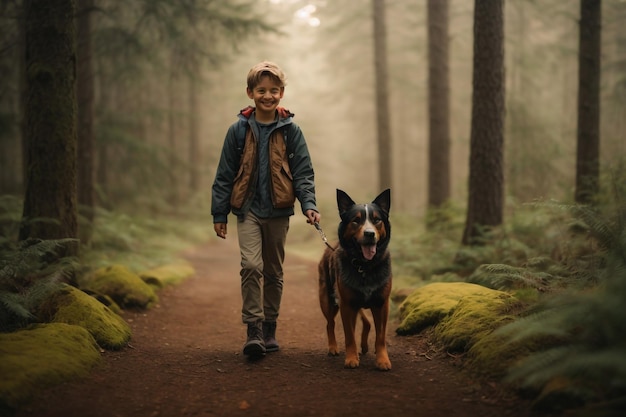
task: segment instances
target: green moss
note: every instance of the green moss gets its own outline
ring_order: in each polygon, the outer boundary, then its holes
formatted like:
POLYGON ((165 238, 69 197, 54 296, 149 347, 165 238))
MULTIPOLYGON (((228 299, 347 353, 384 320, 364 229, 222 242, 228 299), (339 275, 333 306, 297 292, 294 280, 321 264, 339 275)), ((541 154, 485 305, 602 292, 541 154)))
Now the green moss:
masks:
POLYGON ((500 379, 505 377, 511 368, 525 358, 539 346, 539 342, 521 341, 511 341, 509 337, 495 332, 491 332, 478 339, 470 348, 466 357, 465 366, 474 373, 492 379, 500 379))
POLYGON ((134 273, 124 266, 120 265, 114 265, 96 270, 93 275, 84 281, 82 288, 89 291, 109 296, 122 308, 149 308, 159 300, 153 288, 142 280, 138 275, 134 273))
POLYGON ((177 284, 193 275, 196 272, 190 264, 180 261, 182 262, 165 265, 142 272, 139 275, 141 279, 145 282, 158 288, 168 285, 177 284))
POLYGON ((505 313, 511 310, 519 303, 514 297, 507 293, 494 290, 488 290, 466 295, 461 298, 451 314, 442 319, 435 329, 435 336, 449 351, 467 351, 472 345, 495 329, 513 320, 513 316, 505 313))
POLYGON ((418 333, 427 327, 434 325, 447 316, 455 309, 462 298, 473 295, 491 297, 495 293, 499 294, 500 292, 489 289, 479 285, 460 282, 452 283, 435 283, 429 284, 416 290, 404 300, 399 309, 399 316, 402 321, 396 332, 399 334, 413 334, 418 333))
POLYGON ((84 327, 60 323, 52 323, 32 327, 28 329, 0 335, 0 376, 0 408, 8 409, 15 408, 29 400, 39 391, 62 382, 86 375, 90 369, 101 360, 98 345, 89 332, 84 327))
POLYGON ((43 317, 49 317, 50 321, 78 325, 87 329, 92 335, 100 346, 107 349, 119 349, 127 344, 131 336, 131 330, 129 326, 121 317, 99 301, 78 289, 70 286, 64 286, 61 290, 56 292, 42 304, 43 317))
POLYGON ((462 351, 467 352, 466 366, 474 372, 488 377, 497 378, 504 376, 510 366, 520 359, 527 356, 533 347, 527 343, 509 343, 504 336, 494 334, 494 330, 514 320, 516 316, 512 313, 522 308, 522 303, 515 297, 508 293, 469 283, 458 282, 454 283, 433 283, 416 290, 406 298, 400 308, 404 319, 397 333, 402 334, 416 333, 429 326, 434 326, 433 338, 450 351, 462 351))

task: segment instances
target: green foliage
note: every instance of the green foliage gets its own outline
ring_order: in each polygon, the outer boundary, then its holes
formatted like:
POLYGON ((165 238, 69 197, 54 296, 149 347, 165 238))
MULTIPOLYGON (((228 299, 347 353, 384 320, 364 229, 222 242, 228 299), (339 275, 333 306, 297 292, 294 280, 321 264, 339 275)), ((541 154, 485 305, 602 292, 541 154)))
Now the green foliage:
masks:
POLYGON ((543 289, 548 286, 548 281, 553 277, 549 274, 542 272, 536 272, 524 267, 515 267, 504 264, 483 264, 478 268, 467 278, 467 282, 473 283, 500 290, 509 290, 519 288, 528 288, 543 289))
MULTIPOLYGON (((548 205, 532 204, 518 206, 510 202, 507 208, 507 223, 501 227, 494 229, 484 236, 484 245, 462 246, 460 242, 464 225, 464 211, 462 207, 454 206, 445 206, 444 213, 430 214, 439 219, 446 218, 446 221, 431 221, 427 229, 417 226, 414 218, 406 217, 396 214, 394 218, 394 237, 391 244, 394 256, 394 274, 416 277, 416 285, 421 280, 438 280, 442 276, 453 273, 461 279, 471 275, 482 264, 506 264, 515 267, 524 267, 530 262, 537 262, 548 259, 569 235, 567 223, 568 216, 548 205)), ((550 263, 551 274, 567 272, 560 271, 557 260, 550 263)))
POLYGON ((95 224, 82 226, 93 227, 93 241, 80 249, 80 259, 70 258, 57 259, 56 252, 75 239, 43 240, 30 240, 15 243, 20 220, 21 200, 5 195, 0 200, 0 225, 2 232, 0 243, 0 332, 11 331, 42 320, 37 313, 38 307, 48 296, 59 289, 64 282, 72 282, 91 273, 95 269, 118 263, 126 265, 133 271, 140 272, 168 264, 177 264, 175 254, 192 245, 209 239, 210 228, 197 226, 204 218, 208 209, 203 201, 195 201, 197 211, 187 210, 184 215, 170 217, 149 215, 145 212, 129 214, 96 208, 95 224))
POLYGON ((142 213, 126 214, 128 213, 97 209, 92 240, 88 247, 83 247, 81 251, 81 262, 85 268, 92 270, 97 268, 109 266, 114 263, 126 265, 130 269, 136 272, 142 271, 175 261, 176 254, 188 247, 210 239, 209 232, 213 230, 201 218, 206 213, 189 211, 179 216, 152 216, 142 213))
POLYGON ((21 219, 22 205, 22 200, 15 196, 6 194, 8 195, 0 195, 0 248, 7 246, 18 236, 19 227, 21 219))
POLYGON ((623 306, 626 300, 626 205, 617 208, 612 217, 605 217, 598 208, 573 206, 574 211, 602 251, 601 256, 602 262, 586 262, 587 267, 595 267, 588 271, 598 284, 592 288, 582 291, 569 290, 548 299, 533 308, 529 315, 500 329, 498 333, 506 336, 510 342, 545 340, 559 341, 532 354, 519 365, 511 369, 509 379, 524 387, 539 390, 557 378, 566 378, 571 386, 582 395, 582 400, 603 401, 626 397, 626 314, 623 306))
POLYGON ((75 241, 74 239, 60 239, 58 240, 28 240, 16 245, 12 248, 0 250, 0 332, 11 331, 31 323, 39 321, 34 313, 39 304, 48 296, 59 288, 63 283, 71 280, 76 267, 75 260, 71 258, 59 259, 54 255, 58 249, 62 249, 67 243, 75 241))

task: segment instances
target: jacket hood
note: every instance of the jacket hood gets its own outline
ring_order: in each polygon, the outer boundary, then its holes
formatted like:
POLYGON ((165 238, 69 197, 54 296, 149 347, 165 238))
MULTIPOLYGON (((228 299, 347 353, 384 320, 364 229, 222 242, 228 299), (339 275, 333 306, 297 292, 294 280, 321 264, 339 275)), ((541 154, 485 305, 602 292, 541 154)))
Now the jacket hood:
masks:
MULTIPOLYGON (((285 119, 296 116, 286 108, 279 106, 278 105, 277 110, 279 115, 279 119, 285 119)), ((246 108, 242 109, 239 113, 239 115, 248 120, 256 108, 252 106, 247 106, 246 108)))

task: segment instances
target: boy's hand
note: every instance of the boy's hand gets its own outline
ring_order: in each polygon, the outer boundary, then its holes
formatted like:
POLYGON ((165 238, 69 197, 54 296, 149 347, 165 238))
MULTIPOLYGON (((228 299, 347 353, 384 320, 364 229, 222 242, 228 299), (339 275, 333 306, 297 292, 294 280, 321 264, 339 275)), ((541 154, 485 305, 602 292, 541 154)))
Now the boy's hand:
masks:
POLYGON ((319 223, 321 219, 321 217, 320 213, 316 212, 315 210, 309 209, 310 210, 306 210, 305 215, 307 218, 307 223, 312 224, 319 223))
POLYGON ((227 234, 227 224, 225 223, 215 223, 214 225, 214 229, 217 236, 223 239, 225 239, 227 234))

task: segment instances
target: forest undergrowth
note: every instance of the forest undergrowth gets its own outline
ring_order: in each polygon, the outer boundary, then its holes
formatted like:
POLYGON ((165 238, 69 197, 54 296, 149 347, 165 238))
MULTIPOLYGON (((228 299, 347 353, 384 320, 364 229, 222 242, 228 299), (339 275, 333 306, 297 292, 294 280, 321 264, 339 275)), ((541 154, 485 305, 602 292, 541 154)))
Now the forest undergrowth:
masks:
MULTIPOLYGON (((625 193, 617 184, 610 195, 593 207, 572 205, 551 201, 539 201, 527 204, 508 202, 506 220, 502 227, 485 231, 482 244, 470 247, 459 244, 463 228, 463 208, 450 205, 429 214, 426 222, 418 222, 411 216, 400 213, 393 216, 394 291, 413 289, 432 282, 468 282, 513 293, 525 306, 518 320, 497 331, 512 343, 542 341, 528 358, 507 373, 506 380, 522 389, 540 392, 550 381, 564 381, 573 402, 612 410, 626 404, 626 323, 623 306, 626 299, 626 205, 621 198, 625 193)), ((205 209, 170 215, 138 213, 132 214, 98 209, 90 244, 82 247, 78 258, 56 260, 53 255, 59 243, 55 241, 16 242, 21 203, 18 199, 5 196, 0 199, 0 331, 9 332, 36 322, 37 303, 61 284, 76 276, 110 264, 122 264, 133 270, 150 268, 174 259, 181 250, 212 238, 211 225, 205 209)), ((318 237, 313 233, 298 233, 299 228, 309 227, 303 222, 292 222, 296 244, 311 242, 318 237)))

